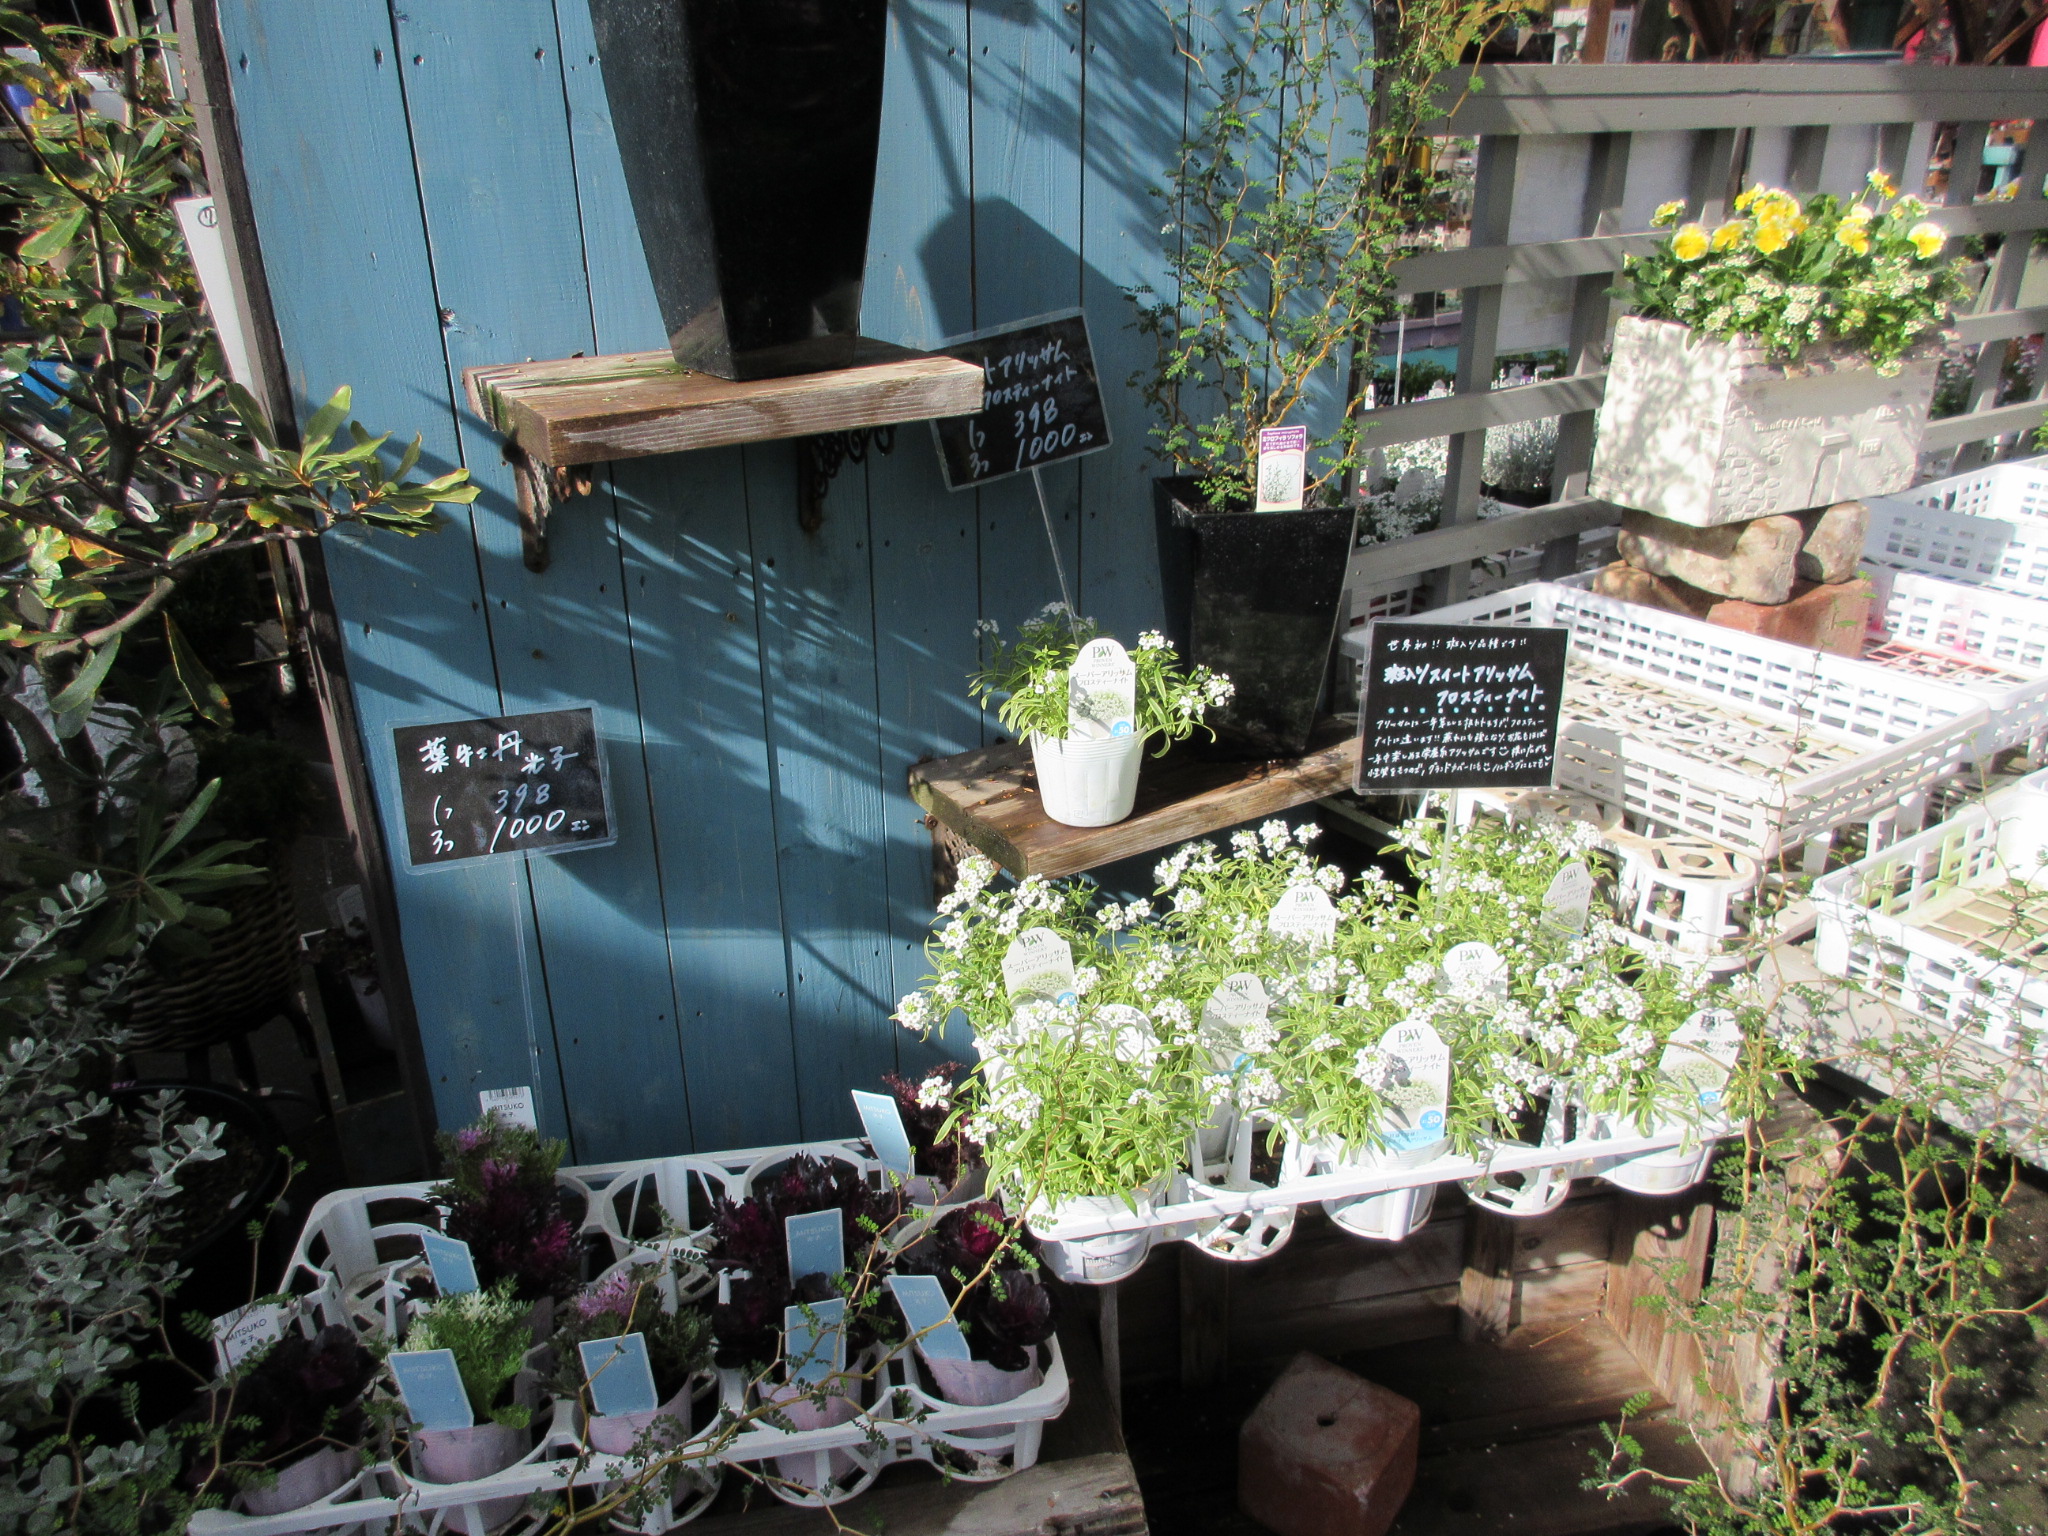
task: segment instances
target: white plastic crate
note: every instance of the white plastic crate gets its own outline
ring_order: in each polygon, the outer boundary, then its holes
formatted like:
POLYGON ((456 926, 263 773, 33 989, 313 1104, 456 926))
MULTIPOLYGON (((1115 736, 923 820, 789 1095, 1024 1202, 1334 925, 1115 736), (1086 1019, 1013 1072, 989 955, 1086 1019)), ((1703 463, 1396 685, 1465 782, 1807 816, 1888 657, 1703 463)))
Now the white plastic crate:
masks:
POLYGON ((2007 519, 2034 517, 2048 518, 2048 456, 1992 464, 1965 473, 1931 481, 1881 500, 1910 502, 1915 505, 1963 515, 2007 519))
MULTIPOLYGON (((1851 823, 1876 824, 1878 837, 1930 787, 1969 762, 1989 721, 1983 704, 1960 690, 1856 661, 1749 635, 1555 583, 1534 583, 1499 595, 1430 611, 1424 622, 1563 625, 1572 631, 1572 670, 1568 677, 1556 783, 1632 813, 1637 831, 1659 836, 1693 834, 1767 860, 1804 843, 1821 850, 1833 829, 1851 823)), ((1362 633, 1344 638, 1352 656, 1362 655, 1362 633)))
POLYGON ((2041 861, 2048 844, 2048 772, 1999 790, 1942 823, 1816 881, 1813 898, 1819 920, 1814 957, 1822 972, 1851 980, 1867 992, 2002 1052, 2040 1055, 2048 1022, 2048 963, 2030 934, 2048 930, 2048 874, 2041 861))
POLYGON ((1990 714, 1989 748, 1993 750, 2039 740, 2048 727, 2048 601, 1912 571, 1865 566, 1874 590, 1871 631, 1863 654, 1866 661, 1966 689, 1983 700, 1990 714))
POLYGON ((2016 595, 2048 598, 2048 457, 1999 464, 1927 484, 1896 496, 1869 498, 1870 524, 1864 558, 1872 564, 1931 574, 2016 595))

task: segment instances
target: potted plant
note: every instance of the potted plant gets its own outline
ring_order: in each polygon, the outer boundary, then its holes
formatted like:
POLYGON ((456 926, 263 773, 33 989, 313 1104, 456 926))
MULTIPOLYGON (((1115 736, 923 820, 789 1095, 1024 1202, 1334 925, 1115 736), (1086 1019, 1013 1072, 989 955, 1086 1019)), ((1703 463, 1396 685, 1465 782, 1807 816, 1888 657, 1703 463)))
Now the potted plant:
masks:
POLYGON ((1938 371, 1941 326, 1966 291, 1955 262, 1942 257, 1947 235, 1882 172, 1872 172, 1862 195, 1847 204, 1827 193, 1806 200, 1759 184, 1737 198, 1730 217, 1713 228, 1683 220, 1684 203, 1666 203, 1652 222, 1673 231, 1656 252, 1626 261, 1621 292, 1635 313, 1618 324, 1589 486, 1591 494, 1680 523, 1706 527, 1900 491, 1910 485, 1938 371))
MULTIPOLYGON (((413 1473, 420 1481, 443 1484, 474 1482, 512 1465, 527 1453, 535 1403, 524 1398, 538 1395, 520 1391, 520 1378, 533 1348, 530 1309, 518 1299, 512 1279, 506 1277, 490 1287, 440 1298, 414 1314, 398 1350, 412 1352, 446 1349, 451 1352, 477 1422, 467 1428, 413 1430, 410 1448, 413 1473)), ((449 1511, 449 1527, 477 1536, 508 1519, 525 1501, 517 1495, 479 1503, 480 1524, 473 1530, 463 1509, 449 1511)))
POLYGON ((1231 676, 1238 691, 1214 719, 1220 750, 1239 756, 1297 756, 1307 749, 1327 671, 1353 538, 1361 439, 1357 405, 1368 400, 1376 325, 1395 313, 1390 269, 1406 237, 1429 220, 1440 177, 1417 169, 1424 125, 1440 115, 1429 82, 1520 11, 1510 0, 1411 5, 1392 15, 1336 0, 1252 0, 1223 21, 1193 16, 1177 43, 1193 65, 1194 124, 1159 193, 1165 290, 1135 289, 1139 328, 1157 342, 1157 363, 1137 381, 1154 414, 1153 447, 1173 471, 1154 485, 1167 632, 1189 659, 1231 676), (1289 426, 1306 432, 1302 509, 1254 512, 1261 431, 1289 426))
POLYGON ((677 1444, 688 1437, 691 1427, 691 1389, 695 1375, 711 1363, 711 1326, 702 1311, 678 1301, 673 1273, 648 1265, 622 1265, 576 1295, 557 1312, 556 1329, 549 1340, 558 1361, 551 1389, 558 1398, 587 1403, 585 1370, 578 1345, 638 1332, 645 1338, 659 1405, 653 1410, 618 1414, 588 1413, 585 1434, 592 1450, 611 1455, 627 1455, 650 1430, 657 1429, 663 1444, 677 1444))
POLYGON ((469 1244, 480 1284, 488 1287, 502 1280, 511 1283, 513 1295, 530 1307, 536 1336, 544 1334, 554 1301, 576 1289, 582 1268, 576 1233, 554 1175, 566 1150, 564 1144, 491 1114, 469 1128, 438 1138, 448 1177, 428 1190, 428 1198, 443 1208, 445 1234, 469 1244))
MULTIPOLYGON (((933 1357, 918 1346, 918 1361, 935 1397, 954 1406, 983 1406, 1011 1401, 1043 1383, 1040 1345, 1053 1336, 1057 1319, 1053 1299, 1023 1248, 1023 1240, 998 1203, 990 1200, 949 1211, 901 1261, 902 1270, 931 1274, 940 1280, 973 1356, 968 1360, 933 1357)), ((1002 1430, 965 1431, 962 1438, 989 1437, 1002 1430)))
POLYGON ((883 1081, 894 1099, 911 1144, 914 1168, 925 1172, 913 1175, 909 1192, 922 1204, 951 1205, 980 1198, 986 1174, 979 1147, 967 1137, 954 1115, 960 1062, 942 1062, 928 1069, 922 1078, 912 1081, 894 1074, 884 1074, 883 1081))
POLYGON ((240 1503, 250 1515, 275 1515, 313 1503, 343 1487, 358 1469, 368 1426, 363 1397, 380 1368, 377 1354, 364 1347, 351 1329, 337 1324, 310 1336, 294 1328, 206 1396, 206 1414, 215 1435, 204 1473, 226 1472, 241 1482, 240 1503))
POLYGON ((1004 728, 1031 745, 1039 793, 1048 818, 1071 826, 1103 826, 1123 820, 1132 812, 1141 757, 1148 742, 1157 739, 1160 753, 1203 726, 1206 713, 1227 703, 1234 694, 1230 679, 1199 665, 1183 670, 1174 646, 1157 632, 1144 632, 1129 660, 1135 672, 1131 719, 1083 732, 1074 722, 1091 714, 1089 701, 1076 701, 1069 681, 1085 647, 1100 636, 1100 626, 1055 603, 1024 624, 1015 643, 1002 643, 992 620, 979 626, 988 650, 970 685, 973 696, 985 705, 993 704, 1004 728))

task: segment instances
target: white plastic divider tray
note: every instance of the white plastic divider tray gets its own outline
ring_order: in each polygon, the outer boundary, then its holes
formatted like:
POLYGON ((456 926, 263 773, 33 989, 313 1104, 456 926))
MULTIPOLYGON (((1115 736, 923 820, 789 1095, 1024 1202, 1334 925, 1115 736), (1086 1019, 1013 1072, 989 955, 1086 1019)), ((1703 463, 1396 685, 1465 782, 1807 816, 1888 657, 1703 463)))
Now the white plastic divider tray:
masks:
POLYGON ((2048 931, 2048 874, 2040 866, 2048 841, 2048 771, 1995 791, 1950 819, 1816 881, 1813 898, 1820 921, 1813 954, 1818 967, 1933 1023, 1971 1033, 1980 1043, 2008 1054, 2039 1054, 2048 1034, 2048 980, 2027 937, 2048 931))
MULTIPOLYGON (((857 1478, 811 1497, 777 1489, 788 1502, 823 1504, 854 1496, 888 1465, 907 1460, 931 1461, 951 1476, 983 1481, 1029 1467, 1037 1457, 1043 1424, 1065 1410, 1071 1389, 1057 1341, 1047 1342, 1042 1384, 1013 1400, 983 1407, 948 1403, 933 1395, 917 1362, 904 1350, 883 1359, 874 1383, 862 1388, 863 1410, 843 1424, 796 1432, 765 1425, 745 1430, 719 1449, 706 1476, 721 1466, 828 1453, 851 1461, 857 1478)), ((509 1469, 470 1483, 441 1485, 419 1482, 393 1461, 378 1461, 329 1498, 293 1511, 262 1517, 222 1510, 201 1511, 189 1523, 193 1536, 269 1536, 399 1520, 403 1528, 439 1533, 453 1514, 482 1531, 476 1510, 485 1501, 616 1482, 630 1470, 623 1461, 584 1450, 577 1405, 559 1401, 535 1450, 509 1469)), ((419 1234, 437 1229, 426 1182, 338 1190, 319 1199, 309 1214, 280 1288, 328 1322, 395 1338, 405 1322, 405 1283, 424 1268, 419 1234)), ((849 1163, 870 1176, 882 1170, 864 1143, 847 1139, 560 1169, 557 1183, 585 1200, 584 1232, 604 1235, 618 1261, 647 1259, 674 1245, 634 1235, 652 1196, 683 1225, 700 1231, 713 1198, 743 1198, 758 1176, 800 1155, 849 1163)), ((715 1391, 718 1404, 742 1412, 749 1386, 741 1371, 718 1370, 715 1391)), ((700 1269, 682 1287, 687 1298, 702 1299, 715 1289, 715 1278, 700 1269)), ((683 1522, 708 1505, 708 1498, 658 1521, 658 1529, 683 1522)), ((905 1239, 923 1229, 935 1208, 921 1208, 906 1225, 905 1239)), ((714 1431, 700 1428, 692 1440, 702 1442, 714 1431)))
MULTIPOLYGON (((1852 823, 1874 824, 1881 833, 1913 797, 1958 771, 1982 750, 1990 718, 1983 702, 1953 687, 1553 583, 1535 584, 1417 615, 1419 623, 1556 624, 1571 630, 1573 667, 1567 681, 1556 784, 1629 811, 1652 836, 1690 833, 1767 860, 1805 843, 1823 851, 1834 829, 1852 823)), ((1354 659, 1363 657, 1363 635, 1353 633, 1342 642, 1354 659)))
POLYGON ((2020 596, 2048 598, 2048 457, 2001 464, 1926 484, 1898 496, 1868 499, 1870 524, 1865 546, 1866 562, 1931 574, 2020 596))
POLYGON ((2048 730, 2048 601, 1917 572, 1878 566, 1864 567, 1874 589, 1872 623, 1863 658, 1866 662, 1964 689, 1983 700, 1990 714, 1990 751, 2036 741, 2048 730))

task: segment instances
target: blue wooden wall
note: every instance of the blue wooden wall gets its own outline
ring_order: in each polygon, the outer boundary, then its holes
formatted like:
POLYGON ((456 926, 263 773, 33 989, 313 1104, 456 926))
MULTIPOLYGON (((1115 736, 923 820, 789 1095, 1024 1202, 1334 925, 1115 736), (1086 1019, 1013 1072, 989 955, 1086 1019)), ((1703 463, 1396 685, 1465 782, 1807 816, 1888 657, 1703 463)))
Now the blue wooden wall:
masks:
MULTIPOLYGON (((977 616, 1011 626, 1059 593, 1028 481, 948 494, 924 428, 902 429, 895 454, 839 476, 816 534, 798 528, 793 449, 784 443, 620 463, 551 520, 552 569, 534 576, 521 563, 511 480, 493 436, 461 401, 466 366, 661 347, 663 339, 619 164, 585 0, 220 0, 226 47, 265 263, 295 390, 304 405, 348 382, 367 425, 425 437, 424 467, 468 466, 484 495, 435 537, 334 536, 329 567, 386 831, 397 827, 389 726, 594 700, 610 755, 620 841, 599 852, 395 876, 406 951, 442 1124, 473 1118, 477 1089, 534 1084, 544 1127, 589 1161, 849 1132, 848 1090, 933 1058, 886 1015, 919 978, 931 904, 929 839, 903 786, 907 764, 977 745, 992 729, 963 693, 977 616)), ((864 331, 908 346, 1081 303, 1110 396, 1115 447, 1046 477, 1078 603, 1127 638, 1159 620, 1144 407, 1120 382, 1149 359, 1124 290, 1159 279, 1163 219, 1151 196, 1182 137, 1188 80, 1159 0, 892 0, 882 165, 870 241, 864 331)))

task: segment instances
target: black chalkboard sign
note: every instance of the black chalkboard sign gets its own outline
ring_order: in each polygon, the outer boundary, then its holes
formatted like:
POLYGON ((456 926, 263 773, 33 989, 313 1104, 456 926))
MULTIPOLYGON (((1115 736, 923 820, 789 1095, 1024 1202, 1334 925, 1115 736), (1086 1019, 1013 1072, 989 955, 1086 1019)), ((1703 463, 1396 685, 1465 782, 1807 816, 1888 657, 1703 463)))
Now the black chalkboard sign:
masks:
POLYGON ((615 842, 606 767, 590 706, 518 715, 402 726, 393 731, 409 864, 418 869, 500 856, 563 852, 615 842))
POLYGON ((1084 314, 1077 309, 985 331, 939 346, 938 353, 981 366, 985 374, 984 410, 971 416, 934 419, 933 427, 948 488, 962 490, 1110 447, 1110 435, 1084 314))
POLYGON ((1536 787, 1552 784, 1569 633, 1560 627, 1446 625, 1403 621, 1376 621, 1367 628, 1360 711, 1360 761, 1355 786, 1361 794, 1439 788, 1536 787))

